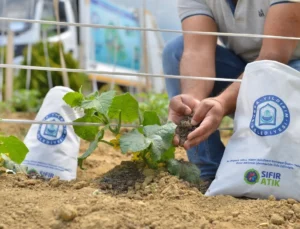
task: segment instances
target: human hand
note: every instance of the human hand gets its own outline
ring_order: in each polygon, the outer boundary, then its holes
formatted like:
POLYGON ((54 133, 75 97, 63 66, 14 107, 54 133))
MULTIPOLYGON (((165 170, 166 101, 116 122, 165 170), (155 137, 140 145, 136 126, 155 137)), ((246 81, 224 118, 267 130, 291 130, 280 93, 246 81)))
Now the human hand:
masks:
MULTIPOLYGON (((168 119, 178 125, 182 119, 186 116, 188 116, 192 114, 194 109, 196 108, 199 103, 200 105, 200 101, 194 98, 193 96, 185 94, 181 94, 183 95, 179 95, 172 98, 169 105, 169 115, 168 119)), ((176 147, 179 143, 179 137, 176 135, 173 142, 176 147)))
POLYGON ((189 149, 193 147, 206 140, 212 133, 216 131, 225 115, 224 106, 221 100, 214 98, 205 99, 198 103, 194 110, 194 115, 192 119, 191 124, 195 126, 199 124, 201 125, 197 128, 187 136, 187 140, 184 144, 184 149, 189 149))

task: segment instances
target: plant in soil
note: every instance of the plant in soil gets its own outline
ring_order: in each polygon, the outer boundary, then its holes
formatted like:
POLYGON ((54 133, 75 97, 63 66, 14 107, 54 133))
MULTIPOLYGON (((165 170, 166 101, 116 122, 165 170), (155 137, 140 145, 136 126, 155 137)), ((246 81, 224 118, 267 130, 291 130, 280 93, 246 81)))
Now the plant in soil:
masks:
MULTIPOLYGON (((118 149, 124 154, 131 153, 133 161, 142 162, 145 166, 154 169, 162 167, 168 168, 169 172, 182 178, 189 177, 185 174, 187 170, 198 175, 191 174, 192 177, 196 176, 199 178, 200 172, 197 167, 189 163, 173 163, 175 156, 175 148, 172 142, 175 134, 176 125, 171 122, 161 124, 160 119, 155 111, 141 111, 138 102, 132 95, 128 93, 116 95, 114 90, 101 93, 97 92, 84 96, 80 91, 67 93, 63 98, 66 103, 73 108, 80 109, 84 112, 84 116, 73 122, 86 122, 99 123, 99 126, 74 126, 75 133, 81 138, 91 143, 85 153, 78 158, 78 165, 83 169, 83 161, 88 158, 97 147, 99 143, 106 144, 118 149), (137 126, 128 132, 121 131, 121 126, 125 123, 135 123, 137 126), (115 139, 108 141, 104 139, 106 130, 110 132, 115 136, 115 139), (188 167, 194 169, 181 169, 181 167, 188 167), (176 168, 180 164, 180 169, 176 168)), ((196 179, 189 179, 193 181, 196 179)))
POLYGON ((9 137, 4 136, 0 136, 0 167, 3 167, 11 170, 15 170, 17 171, 22 170, 22 166, 19 166, 25 158, 29 150, 28 149, 25 145, 24 143, 14 136, 7 136, 9 137))

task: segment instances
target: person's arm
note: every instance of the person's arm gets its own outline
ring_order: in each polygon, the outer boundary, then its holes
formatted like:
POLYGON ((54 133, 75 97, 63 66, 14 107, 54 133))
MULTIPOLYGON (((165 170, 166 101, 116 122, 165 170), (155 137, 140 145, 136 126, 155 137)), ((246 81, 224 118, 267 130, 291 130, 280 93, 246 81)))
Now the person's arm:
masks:
MULTIPOLYGON (((217 40, 217 36, 207 36, 191 34, 184 34, 184 49, 180 65, 180 74, 184 76, 196 76, 215 77, 215 55, 217 40)), ((181 94, 188 94, 199 100, 207 98, 211 93, 214 86, 214 81, 205 81, 199 80, 181 79, 181 94)), ((211 17, 203 15, 195 15, 187 18, 183 20, 182 25, 183 31, 198 31, 213 32, 217 31, 217 27, 215 21, 211 17)))
MULTIPOLYGON (((184 34, 184 49, 180 65, 180 74, 187 76, 198 76, 215 77, 215 55, 217 39, 215 36, 207 36, 191 34, 184 34)), ((192 112, 202 99, 209 97, 214 85, 214 81, 207 81, 183 79, 181 81, 181 94, 172 98, 172 99, 169 105, 169 119, 177 124, 180 122, 185 115, 190 115, 192 112)), ((213 32, 217 31, 217 27, 210 9, 207 5, 205 0, 178 0, 178 10, 179 16, 182 22, 182 29, 185 31, 198 31, 213 32)))
MULTIPOLYGON (((203 100, 197 105, 193 119, 193 124, 201 123, 200 127, 198 128, 189 135, 185 145, 186 150, 196 145, 205 140, 217 129, 221 122, 222 118, 226 115, 234 113, 236 106, 237 98, 239 91, 240 83, 234 83, 225 90, 225 91, 218 96, 214 98, 203 100)), ((268 13, 265 24, 264 33, 266 35, 270 35, 294 37, 300 37, 300 3, 283 3, 281 4, 277 4, 271 7, 268 13)), ((299 41, 283 39, 271 39, 265 38, 263 42, 259 57, 255 60, 274 60, 282 63, 287 64, 296 48, 299 41)), ((243 75, 239 76, 241 80, 243 75)))
MULTIPOLYGON (((264 34, 267 35, 283 36, 292 37, 300 37, 300 3, 290 3, 286 4, 284 3, 272 6, 267 16, 264 30, 264 34)), ((272 60, 287 64, 296 48, 299 41, 295 40, 279 39, 264 39, 260 52, 259 57, 255 60, 272 60)), ((236 102, 239 90, 240 83, 234 83, 217 98, 222 102, 225 111, 225 115, 232 114, 235 110, 236 106, 236 102)), ((242 77, 240 75, 240 80, 242 77)))

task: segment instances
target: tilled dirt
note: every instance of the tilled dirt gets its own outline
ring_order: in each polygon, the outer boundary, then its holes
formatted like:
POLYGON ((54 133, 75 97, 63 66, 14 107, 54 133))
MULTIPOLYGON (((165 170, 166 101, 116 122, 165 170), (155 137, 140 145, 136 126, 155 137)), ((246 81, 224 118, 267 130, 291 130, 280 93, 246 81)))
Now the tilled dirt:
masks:
MULTIPOLYGON (((129 155, 124 155, 106 146, 100 146, 85 164, 86 170, 78 170, 78 180, 70 182, 62 182, 55 178, 49 181, 30 179, 23 175, 12 175, 4 174, 0 175, 0 229, 29 228, 49 228, 53 229, 68 228, 92 229, 97 228, 145 228, 154 229, 175 228, 179 229, 184 228, 244 228, 290 228, 300 229, 300 204, 293 199, 276 201, 272 196, 267 200, 238 199, 228 196, 208 197, 204 196, 194 187, 189 184, 169 175, 164 170, 156 171, 144 168, 139 175, 125 171, 124 180, 129 176, 136 182, 127 183, 120 178, 119 182, 124 185, 114 186, 110 179, 117 174, 122 174, 122 168, 131 168, 134 172, 134 165, 130 162, 121 162, 130 160, 129 155), (103 177, 108 187, 100 186, 100 180, 103 185, 103 177)), ((0 132, 7 134, 16 134, 22 138, 22 133, 26 132, 26 126, 19 127, 0 124, 0 132)), ((184 151, 178 151, 177 156, 186 160, 184 151)), ((82 142, 81 153, 87 147, 87 143, 82 142)))

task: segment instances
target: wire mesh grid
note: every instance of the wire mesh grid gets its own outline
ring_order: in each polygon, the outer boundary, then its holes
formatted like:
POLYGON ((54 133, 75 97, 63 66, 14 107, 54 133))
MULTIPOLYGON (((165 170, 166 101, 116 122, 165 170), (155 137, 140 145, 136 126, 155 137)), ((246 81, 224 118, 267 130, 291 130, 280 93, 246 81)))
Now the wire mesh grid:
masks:
MULTIPOLYGON (((165 29, 153 28, 107 25, 102 24, 80 23, 53 21, 41 20, 25 19, 6 17, 0 17, 0 22, 21 22, 34 24, 38 23, 39 24, 51 25, 60 26, 67 26, 84 27, 102 29, 108 29, 129 30, 147 32, 177 33, 180 34, 193 34, 205 36, 207 35, 220 37, 224 36, 231 37, 243 37, 250 38, 273 39, 280 39, 295 40, 300 41, 299 37, 276 36, 270 35, 253 34, 241 33, 228 33, 214 32, 192 31, 188 31, 165 29)), ((183 76, 160 74, 138 73, 133 73, 113 71, 95 71, 84 69, 57 68, 26 65, 4 64, 0 64, 0 69, 7 68, 18 69, 33 70, 37 70, 41 71, 44 70, 52 72, 53 71, 57 71, 79 73, 84 73, 98 75, 123 75, 127 76, 150 77, 182 79, 204 80, 209 81, 234 82, 243 82, 239 79, 215 78, 207 76, 183 76)), ((98 123, 67 122, 45 121, 30 120, 20 119, 0 119, 0 123, 15 124, 26 124, 30 125, 35 124, 51 124, 62 125, 85 126, 102 126, 98 123)), ((123 125, 121 126, 125 127, 137 127, 137 125, 131 124, 123 125)), ((232 127, 227 128, 219 128, 219 130, 232 130, 232 127)), ((294 2, 300 2, 300 0, 291 0, 294 2)), ((113 126, 117 124, 111 124, 113 126)))

